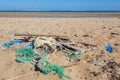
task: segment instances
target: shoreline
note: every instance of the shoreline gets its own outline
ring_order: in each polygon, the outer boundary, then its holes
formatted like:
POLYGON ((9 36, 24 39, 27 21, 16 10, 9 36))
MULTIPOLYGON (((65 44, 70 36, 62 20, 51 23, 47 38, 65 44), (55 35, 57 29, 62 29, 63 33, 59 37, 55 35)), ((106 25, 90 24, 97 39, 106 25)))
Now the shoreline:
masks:
POLYGON ((92 17, 90 18, 94 17, 93 18, 99 17, 97 18, 101 17, 102 18, 116 17, 120 18, 120 12, 0 12, 0 17, 2 18, 6 17, 4 18, 8 17, 12 18, 16 17, 20 18, 18 17, 22 18, 20 17, 24 18, 22 17, 33 18, 83 18, 92 17))

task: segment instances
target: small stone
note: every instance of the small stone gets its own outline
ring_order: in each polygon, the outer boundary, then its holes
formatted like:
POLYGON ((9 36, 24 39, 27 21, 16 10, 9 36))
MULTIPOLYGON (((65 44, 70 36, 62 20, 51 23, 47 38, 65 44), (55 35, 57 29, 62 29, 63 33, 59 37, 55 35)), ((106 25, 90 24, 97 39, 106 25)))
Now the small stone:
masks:
POLYGON ((91 72, 93 76, 98 76, 100 73, 95 72, 91 72))
POLYGON ((90 35, 87 34, 83 35, 83 37, 90 37, 88 36, 90 35))
POLYGON ((69 62, 72 62, 71 58, 70 60, 69 58, 69 62))
POLYGON ((82 79, 82 77, 79 78, 82 79))
POLYGON ((33 70, 32 66, 31 68, 30 66, 30 70, 33 70))
POLYGON ((56 75, 56 73, 53 73, 53 75, 56 75))
POLYGON ((113 45, 118 46, 120 45, 116 43, 116 44, 113 45))
POLYGON ((85 80, 87 80, 87 77, 85 77, 85 80))
POLYGON ((73 69, 69 69, 69 72, 73 71, 71 70, 73 69))
POLYGON ((108 60, 104 59, 104 62, 106 63, 110 62, 108 60))
POLYGON ((67 34, 67 32, 64 32, 64 34, 67 34))
POLYGON ((103 27, 104 30, 106 27, 103 27))
POLYGON ((79 37, 81 35, 78 34, 74 34, 75 37, 79 37))
POLYGON ((109 28, 110 31, 112 28, 109 28))
POLYGON ((39 72, 38 73, 37 71, 36 76, 39 76, 39 72))
POLYGON ((77 59, 77 61, 80 61, 80 59, 77 59))
POLYGON ((102 54, 106 54, 105 53, 102 49, 100 53, 102 54))
POLYGON ((25 71, 23 70, 20 71, 23 73, 25 73, 25 71))

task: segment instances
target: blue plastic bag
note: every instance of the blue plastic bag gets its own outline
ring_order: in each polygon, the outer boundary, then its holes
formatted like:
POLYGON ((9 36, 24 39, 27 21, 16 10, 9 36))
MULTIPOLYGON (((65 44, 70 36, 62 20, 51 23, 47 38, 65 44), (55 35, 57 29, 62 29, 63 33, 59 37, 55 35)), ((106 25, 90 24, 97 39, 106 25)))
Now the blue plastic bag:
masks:
POLYGON ((21 43, 21 40, 14 40, 3 44, 2 46, 4 46, 4 47, 9 49, 12 45, 21 43))

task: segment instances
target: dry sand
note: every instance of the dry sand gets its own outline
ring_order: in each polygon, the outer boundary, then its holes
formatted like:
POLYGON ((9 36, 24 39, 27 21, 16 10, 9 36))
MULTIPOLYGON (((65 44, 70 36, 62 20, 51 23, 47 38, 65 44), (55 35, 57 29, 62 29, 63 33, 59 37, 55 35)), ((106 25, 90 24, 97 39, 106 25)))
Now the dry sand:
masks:
MULTIPOLYGON (((120 30, 120 19, 118 18, 0 18, 0 42, 1 44, 7 42, 16 38, 19 38, 14 36, 15 33, 44 34, 51 34, 66 35, 77 43, 76 46, 82 49, 86 50, 87 48, 78 42, 80 41, 84 41, 88 43, 94 44, 98 44, 95 50, 88 51, 83 54, 81 58, 77 59, 70 59, 60 52, 56 54, 56 53, 51 54, 50 57, 50 61, 55 64, 60 65, 69 65, 74 63, 79 62, 79 65, 74 66, 66 68, 65 69, 65 73, 71 76, 73 80, 120 80, 120 30), (112 53, 106 52, 104 48, 109 42, 112 45, 114 49, 112 53), (88 37, 84 37, 83 35, 88 35, 88 37), (110 34, 112 33, 118 33, 116 34, 110 34)), ((19 63, 15 62, 16 55, 15 51, 15 47, 12 47, 10 50, 0 49, 0 80, 59 80, 58 76, 55 74, 51 73, 47 75, 45 75, 39 72, 34 70, 34 66, 27 65, 22 63, 19 63), (21 75, 23 76, 21 78, 20 74, 21 75), (18 76, 18 78, 15 77, 18 76)), ((61 79, 64 80, 68 80, 66 79, 61 79)))

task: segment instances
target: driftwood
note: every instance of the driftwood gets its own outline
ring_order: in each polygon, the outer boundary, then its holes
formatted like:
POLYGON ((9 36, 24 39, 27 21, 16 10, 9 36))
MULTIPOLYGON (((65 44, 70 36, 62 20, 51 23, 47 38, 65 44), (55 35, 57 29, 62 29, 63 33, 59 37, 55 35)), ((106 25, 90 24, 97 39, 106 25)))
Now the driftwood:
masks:
POLYGON ((75 45, 75 42, 66 37, 65 38, 59 37, 55 38, 55 40, 59 43, 63 43, 61 44, 67 43, 65 44, 75 45))
POLYGON ((55 41, 64 42, 73 42, 68 38, 57 38, 59 37, 55 38, 57 40, 55 41))
POLYGON ((64 43, 60 43, 61 45, 70 50, 75 51, 82 51, 77 47, 64 43))
POLYGON ((62 66, 65 68, 72 67, 78 65, 79 65, 79 63, 75 63, 75 64, 68 65, 66 66, 62 66))
POLYGON ((77 42, 80 43, 86 46, 98 46, 95 44, 87 43, 82 41, 77 42))
POLYGON ((112 32, 111 35, 119 35, 119 33, 112 32))
POLYGON ((58 35, 51 35, 39 34, 14 34, 14 36, 27 36, 31 37, 36 36, 42 36, 55 37, 66 37, 68 36, 58 35))

